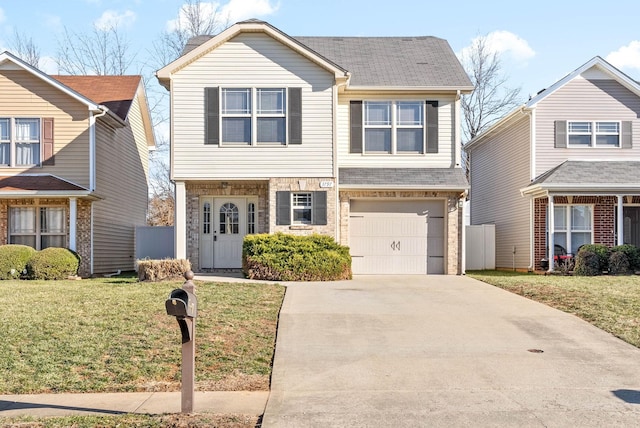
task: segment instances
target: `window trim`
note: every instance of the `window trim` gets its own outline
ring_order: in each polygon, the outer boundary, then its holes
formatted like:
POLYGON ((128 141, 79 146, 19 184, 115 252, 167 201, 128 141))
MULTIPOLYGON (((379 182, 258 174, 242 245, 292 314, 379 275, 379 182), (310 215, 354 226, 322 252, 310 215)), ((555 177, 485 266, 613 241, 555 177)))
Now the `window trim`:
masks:
POLYGON ((41 167, 43 163, 43 117, 25 116, 1 116, 0 119, 7 119, 9 126, 9 140, 0 140, 0 144, 9 144, 9 164, 0 164, 0 168, 14 168, 37 167, 41 167), (35 140, 22 142, 17 141, 16 132, 16 124, 17 120, 33 120, 37 121, 38 137, 37 143, 35 140), (38 145, 38 163, 26 164, 17 164, 17 144, 23 144, 38 145))
POLYGON ((566 147, 573 149, 587 148, 594 149, 618 149, 622 148, 622 120, 566 120, 566 147), (597 145, 597 137, 600 135, 618 135, 618 142, 616 146, 608 145, 597 145), (597 132, 597 126, 600 123, 616 123, 618 128, 618 133, 597 132), (590 145, 572 144, 570 142, 570 137, 573 135, 590 135, 590 145), (591 129, 589 133, 583 132, 571 132, 570 129, 572 123, 589 123, 591 129))
POLYGON ((289 86, 249 86, 243 85, 241 86, 219 86, 220 93, 218 109, 219 113, 219 136, 220 146, 231 147, 279 147, 291 145, 290 138, 289 86), (250 118, 250 142, 225 142, 223 136, 223 123, 225 118, 250 118), (284 142, 258 142, 258 123, 260 118, 284 118, 284 142), (226 90, 239 90, 244 89, 249 91, 249 114, 224 113, 223 105, 224 95, 226 90), (270 113, 258 113, 258 94, 262 90, 275 90, 282 91, 283 99, 283 103, 282 114, 270 113))
POLYGON ((387 156, 391 155, 408 156, 424 156, 427 152, 427 121, 425 100, 413 99, 368 99, 362 101, 362 155, 377 156, 387 156), (367 151, 366 134, 367 129, 390 129, 390 152, 367 151), (422 129, 422 146, 420 151, 402 151, 398 150, 398 130, 403 129, 422 129), (367 125, 367 105, 370 103, 390 103, 390 113, 389 124, 383 125, 367 125), (421 125, 399 125, 398 105, 403 103, 413 103, 419 105, 421 110, 421 125))
POLYGON ((33 236, 35 239, 35 249, 39 251, 42 249, 42 236, 62 236, 64 240, 63 248, 67 248, 68 244, 68 211, 66 206, 62 205, 10 205, 8 211, 7 242, 11 243, 12 236, 33 236), (11 215, 11 211, 17 208, 27 208, 33 210, 35 216, 34 233, 12 233, 11 215), (63 231, 60 233, 50 233, 42 232, 41 209, 57 208, 63 210, 63 231))

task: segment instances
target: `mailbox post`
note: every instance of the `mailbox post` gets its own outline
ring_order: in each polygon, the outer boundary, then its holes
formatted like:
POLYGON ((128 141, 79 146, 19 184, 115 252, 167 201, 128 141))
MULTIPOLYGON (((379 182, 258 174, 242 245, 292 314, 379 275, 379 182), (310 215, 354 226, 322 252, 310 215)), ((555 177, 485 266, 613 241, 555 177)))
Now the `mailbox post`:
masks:
POLYGON ((197 299, 195 293, 195 286, 193 282, 194 275, 192 271, 187 271, 184 275, 186 280, 182 289, 174 289, 165 303, 167 314, 176 316, 181 332, 182 339, 181 396, 181 409, 182 413, 192 413, 194 409, 195 373, 195 320, 197 316, 197 299))

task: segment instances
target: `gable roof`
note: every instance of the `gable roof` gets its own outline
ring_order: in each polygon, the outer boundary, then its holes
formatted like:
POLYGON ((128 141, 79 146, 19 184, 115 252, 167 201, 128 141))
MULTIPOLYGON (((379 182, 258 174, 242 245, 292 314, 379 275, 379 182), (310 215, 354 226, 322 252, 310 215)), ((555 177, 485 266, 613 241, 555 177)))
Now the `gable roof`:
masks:
POLYGON ((122 119, 126 119, 130 107, 141 83, 141 76, 137 75, 108 76, 66 75, 51 75, 55 79, 89 99, 108 108, 122 119))
POLYGON ((327 37, 289 36, 267 23, 255 19, 238 23, 216 36, 197 36, 189 40, 180 58, 157 72, 157 76, 161 82, 168 79, 172 73, 213 49, 241 32, 252 32, 261 31, 266 33, 327 69, 336 73, 336 77, 348 77, 349 88, 402 89, 430 89, 471 91, 473 87, 469 78, 446 40, 434 37, 327 37))
POLYGON ((464 148, 468 150, 477 144, 487 136, 499 129, 503 128, 507 123, 515 118, 518 114, 527 110, 533 109, 543 100, 573 80, 591 69, 595 69, 607 76, 611 79, 616 81, 636 95, 640 97, 640 84, 599 56, 596 56, 559 80, 549 87, 541 91, 535 96, 500 119, 490 127, 475 137, 466 144, 464 148))

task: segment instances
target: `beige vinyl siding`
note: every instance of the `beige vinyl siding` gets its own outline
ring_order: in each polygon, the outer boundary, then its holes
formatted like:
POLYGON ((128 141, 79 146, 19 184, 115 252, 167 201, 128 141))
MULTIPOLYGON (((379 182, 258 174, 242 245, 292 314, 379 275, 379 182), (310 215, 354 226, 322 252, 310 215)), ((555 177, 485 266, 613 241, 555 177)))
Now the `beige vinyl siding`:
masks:
POLYGON ((471 191, 470 195, 471 213, 471 225, 495 224, 496 234, 496 268, 513 268, 513 248, 516 247, 516 268, 527 269, 530 263, 530 205, 529 198, 521 196, 520 189, 529 184, 530 157, 529 140, 529 117, 523 114, 522 117, 503 130, 489 136, 487 140, 476 146, 471 153, 471 191))
POLYGON ((136 148, 138 152, 144 173, 144 174, 148 182, 149 172, 149 152, 148 139, 145 130, 145 128, 142 117, 143 117, 139 98, 136 96, 133 101, 128 114, 127 119, 129 122, 135 142, 136 148))
POLYGON ((267 35, 255 33, 239 35, 200 58, 175 74, 172 79, 173 151, 173 174, 175 179, 210 179, 288 177, 331 177, 333 173, 333 99, 332 95, 333 75, 267 35), (285 146, 235 147, 230 146, 204 145, 204 87, 302 87, 302 144, 285 146))
POLYGON ((401 167, 410 168, 421 167, 448 168, 455 164, 454 153, 455 142, 454 125, 455 104, 453 96, 448 97, 417 93, 410 95, 369 94, 365 95, 352 94, 339 96, 337 121, 338 163, 339 167, 401 167), (399 154, 394 155, 349 153, 350 145, 350 104, 351 100, 373 101, 420 100, 438 101, 438 138, 439 148, 438 153, 429 153, 421 155, 399 154))
POLYGON ((588 80, 578 77, 557 90, 538 104, 536 111, 536 152, 535 173, 536 177, 568 159, 591 160, 640 158, 640 122, 637 118, 640 114, 640 98, 614 80, 588 80), (554 124, 555 120, 594 120, 633 121, 632 130, 634 143, 632 149, 610 148, 554 148, 554 124))
POLYGON ((42 167, 0 168, 0 175, 11 175, 21 173, 53 174, 84 187, 89 187, 89 113, 87 107, 78 101, 72 98, 50 84, 43 81, 24 70, 9 70, 0 68, 0 117, 54 117, 54 143, 55 165, 42 167))
POLYGON ((131 128, 112 128, 99 119, 97 123, 96 152, 96 194, 103 199, 93 203, 94 273, 113 272, 117 270, 132 270, 134 266, 134 226, 146 224, 147 196, 147 178, 145 172, 145 157, 141 157, 141 151, 134 141, 131 128))

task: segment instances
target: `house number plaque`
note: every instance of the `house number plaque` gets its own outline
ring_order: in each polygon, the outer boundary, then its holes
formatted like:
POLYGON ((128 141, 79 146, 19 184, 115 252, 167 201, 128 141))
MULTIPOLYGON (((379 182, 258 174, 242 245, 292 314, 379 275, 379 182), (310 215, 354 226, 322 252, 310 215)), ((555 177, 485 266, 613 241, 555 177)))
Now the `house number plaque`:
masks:
POLYGON ((333 188, 334 186, 334 182, 332 181, 321 181, 320 183, 320 187, 323 188, 333 188))

